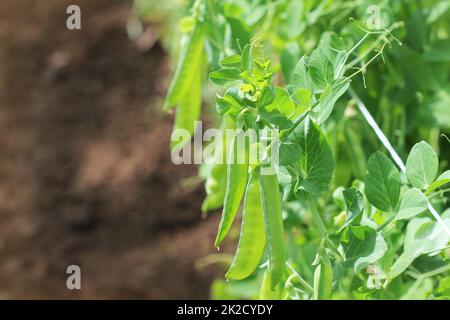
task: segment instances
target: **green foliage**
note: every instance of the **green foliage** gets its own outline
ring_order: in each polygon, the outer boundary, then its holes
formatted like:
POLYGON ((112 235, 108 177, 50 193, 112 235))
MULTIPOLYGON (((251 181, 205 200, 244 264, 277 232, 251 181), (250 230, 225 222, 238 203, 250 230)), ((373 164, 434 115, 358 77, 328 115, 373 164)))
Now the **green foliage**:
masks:
POLYGON ((342 235, 342 244, 346 259, 343 266, 347 268, 353 268, 356 273, 381 259, 387 250, 387 245, 383 237, 373 229, 367 226, 352 226, 342 235))
POLYGON ((422 141, 414 146, 409 154, 408 159, 406 165, 406 172, 408 180, 412 185, 418 188, 423 190, 427 189, 437 176, 439 163, 438 156, 431 147, 426 142, 422 141))
POLYGON ((367 169, 368 173, 365 180, 365 189, 366 195, 371 204, 382 211, 389 212, 395 208, 399 199, 400 189, 401 185, 400 178, 400 174, 398 170, 386 155, 378 151, 368 159, 367 169))
MULTIPOLYGON (((448 251, 450 216, 447 185, 450 181, 450 171, 444 171, 450 158, 450 145, 440 136, 450 133, 448 114, 450 77, 450 7, 446 1, 333 1, 197 0, 189 2, 190 14, 182 23, 184 34, 176 68, 166 99, 166 109, 177 105, 175 127, 194 132, 193 122, 200 117, 201 94, 215 93, 214 109, 222 120, 222 128, 237 128, 240 136, 252 130, 259 133, 266 129, 278 129, 279 149, 270 147, 264 150, 266 155, 278 154, 280 160, 271 174, 262 174, 267 158, 249 165, 248 157, 261 147, 262 137, 248 145, 245 163, 219 163, 220 154, 233 159, 237 154, 236 142, 218 141, 214 146, 216 163, 202 167, 207 196, 202 208, 206 212, 224 207, 215 246, 220 246, 228 233, 242 203, 243 217, 236 254, 226 275, 230 282, 216 281, 213 286, 213 297, 276 299, 448 299, 449 278, 448 251), (359 96, 383 132, 375 131, 359 104, 359 96), (208 72, 209 85, 203 81, 205 68, 208 72), (389 140, 399 156, 391 149, 384 136, 389 140)), ((265 142, 274 142, 277 138, 272 135, 265 142)), ((181 146, 189 141, 179 141, 176 145, 181 146)))

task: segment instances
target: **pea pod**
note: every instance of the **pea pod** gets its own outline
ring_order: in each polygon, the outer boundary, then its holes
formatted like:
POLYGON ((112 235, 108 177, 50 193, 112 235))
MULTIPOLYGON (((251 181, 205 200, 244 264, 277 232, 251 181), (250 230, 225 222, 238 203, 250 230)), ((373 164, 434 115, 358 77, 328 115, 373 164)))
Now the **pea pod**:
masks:
POLYGON ((225 188, 222 186, 226 185, 227 173, 227 168, 226 164, 216 164, 212 167, 210 175, 206 181, 205 188, 207 195, 202 205, 202 212, 205 213, 219 208, 223 206, 223 204, 225 193, 225 188))
POLYGON ((222 140, 215 141, 215 161, 207 177, 205 185, 205 190, 207 195, 202 205, 202 212, 205 213, 219 208, 223 206, 225 194, 225 188, 227 181, 227 165, 224 159, 230 146, 230 144, 226 138, 226 129, 234 128, 234 122, 229 117, 225 117, 222 121, 222 131, 223 135, 222 140))
POLYGON ((286 254, 283 235, 284 235, 283 221, 281 207, 281 200, 278 181, 276 174, 261 174, 260 178, 261 190, 261 199, 264 215, 268 249, 269 257, 269 264, 271 283, 271 288, 274 289, 276 285, 281 279, 283 275, 285 267, 286 254))
POLYGON ((164 107, 165 111, 181 101, 185 96, 190 94, 189 90, 191 82, 193 81, 196 74, 200 72, 202 60, 204 32, 204 25, 198 21, 196 21, 191 32, 187 37, 186 45, 182 49, 174 77, 169 88, 164 107))
POLYGON ((217 235, 214 246, 219 247, 223 240, 226 236, 234 220, 244 194, 247 183, 248 173, 248 149, 245 145, 244 150, 237 150, 240 145, 239 141, 245 141, 245 136, 243 131, 239 131, 234 138, 231 147, 227 167, 227 182, 222 215, 217 235), (244 163, 239 163, 238 159, 243 151, 244 153, 244 163))
POLYGON ((280 291, 278 287, 277 287, 273 289, 271 287, 271 282, 272 284, 269 268, 267 268, 264 273, 261 286, 259 299, 262 300, 279 300, 280 298, 280 291))
POLYGON ((254 171, 247 185, 244 201, 244 206, 242 223, 240 237, 237 250, 231 266, 225 276, 229 279, 239 280, 247 278, 257 267, 260 261, 264 251, 266 240, 263 212, 261 202, 261 195, 259 179, 259 172, 254 171))
POLYGON ((333 271, 331 263, 328 257, 324 251, 319 253, 319 257, 320 261, 319 262, 314 273, 314 300, 329 300, 331 297, 333 277, 333 271))
POLYGON ((193 78, 189 86, 189 93, 182 97, 178 103, 173 130, 183 129, 188 131, 190 135, 188 138, 183 135, 181 141, 171 141, 171 149, 173 150, 183 146, 190 141, 190 137, 192 137, 196 129, 195 125, 200 116, 202 99, 201 98, 201 89, 202 75, 200 70, 196 70, 193 78))

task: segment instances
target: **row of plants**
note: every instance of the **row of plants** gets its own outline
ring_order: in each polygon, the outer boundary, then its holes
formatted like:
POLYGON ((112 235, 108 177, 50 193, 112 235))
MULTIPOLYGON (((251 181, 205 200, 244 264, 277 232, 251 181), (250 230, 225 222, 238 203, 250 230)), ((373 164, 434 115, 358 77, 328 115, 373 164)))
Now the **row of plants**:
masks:
MULTIPOLYGON (((233 227, 239 229, 235 255, 227 264, 226 280, 218 279, 212 285, 212 298, 312 299, 445 299, 450 297, 450 266, 449 262, 450 212, 448 201, 450 144, 446 135, 450 130, 450 4, 446 1, 408 1, 246 0, 189 0, 179 24, 179 47, 171 47, 171 54, 176 62, 164 106, 165 111, 175 110, 174 132, 181 129, 193 135, 201 115, 215 119, 220 130, 235 129, 239 136, 251 131, 275 130, 279 134, 267 138, 271 147, 264 150, 265 157, 256 163, 229 161, 218 161, 234 158, 238 152, 237 141, 216 140, 207 145, 216 151, 214 160, 200 166, 200 175, 205 181, 206 196, 202 208, 205 213, 223 209, 215 246, 220 247, 233 227), (273 155, 278 159, 276 170, 268 174, 262 172, 273 155), (236 217, 240 211, 242 215, 240 230, 236 217)), ((172 141, 172 153, 180 152, 190 141, 186 138, 172 141)), ((250 153, 262 147, 262 141, 255 141, 245 149, 250 153)))

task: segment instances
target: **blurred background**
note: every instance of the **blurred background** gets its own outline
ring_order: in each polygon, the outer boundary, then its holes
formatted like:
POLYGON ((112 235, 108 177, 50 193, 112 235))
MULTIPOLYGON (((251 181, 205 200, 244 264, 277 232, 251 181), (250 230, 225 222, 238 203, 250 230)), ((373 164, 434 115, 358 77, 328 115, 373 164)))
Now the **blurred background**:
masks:
MULTIPOLYGON (((20 0, 22 1, 0 1, 0 298, 209 298, 211 280, 224 273, 221 267, 209 266, 208 256, 216 251, 212 246, 218 221, 218 214, 202 219, 199 209, 204 196, 203 184, 190 181, 198 173, 195 166, 174 166, 170 160, 169 141, 173 117, 160 111, 170 74, 167 52, 159 40, 162 34, 171 32, 161 26, 167 12, 180 7, 168 7, 176 1, 140 1, 139 7, 149 18, 142 24, 136 22, 137 13, 132 1, 114 0, 20 0), (71 4, 80 5, 82 15, 82 31, 69 31, 66 27, 66 7, 71 4), (70 291, 66 287, 66 267, 72 264, 80 265, 82 273, 82 289, 70 291), (152 5, 161 8, 161 14, 151 9, 152 5)), ((184 12, 176 11, 169 16, 175 18, 184 12)), ((170 46, 170 36, 166 38, 165 48, 170 46)))

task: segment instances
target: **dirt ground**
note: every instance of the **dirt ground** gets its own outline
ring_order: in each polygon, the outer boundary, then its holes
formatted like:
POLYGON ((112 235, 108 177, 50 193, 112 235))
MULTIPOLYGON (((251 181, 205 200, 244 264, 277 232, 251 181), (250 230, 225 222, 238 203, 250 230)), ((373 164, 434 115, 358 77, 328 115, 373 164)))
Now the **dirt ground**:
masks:
POLYGON ((172 119, 159 111, 166 88, 165 78, 169 71, 164 51, 157 43, 148 51, 139 50, 127 37, 125 25, 129 12, 128 4, 119 0, 56 0, 0 1, 0 298, 208 298, 210 282, 221 272, 211 269, 195 270, 194 261, 215 252, 212 246, 218 220, 217 215, 201 220, 200 207, 204 195, 202 184, 188 190, 180 186, 180 180, 196 175, 194 166, 176 166, 171 163, 168 148, 172 119), (76 3, 82 7, 82 31, 68 31, 65 26, 67 5, 76 3), (69 291, 66 287, 66 267, 75 263, 82 268, 82 291, 69 291))

